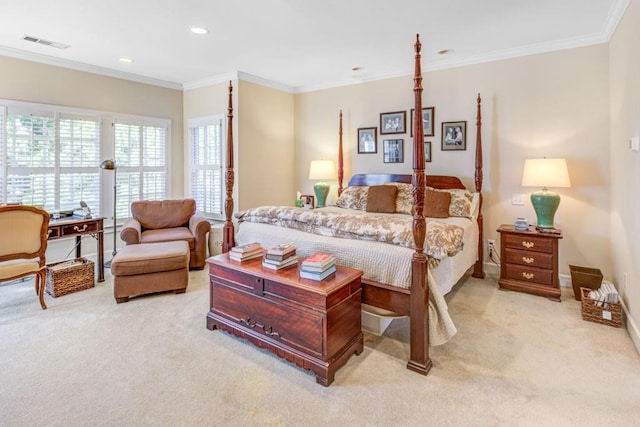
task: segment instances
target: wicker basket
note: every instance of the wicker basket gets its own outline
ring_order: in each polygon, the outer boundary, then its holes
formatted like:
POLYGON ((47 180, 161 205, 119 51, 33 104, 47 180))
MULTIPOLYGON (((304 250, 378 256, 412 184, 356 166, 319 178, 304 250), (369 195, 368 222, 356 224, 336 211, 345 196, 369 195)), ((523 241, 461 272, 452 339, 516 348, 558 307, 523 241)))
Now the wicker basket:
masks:
POLYGON ((603 303, 602 307, 596 305, 596 300, 590 299, 588 295, 591 289, 584 287, 580 289, 581 293, 582 318, 585 320, 603 324, 615 327, 621 327, 622 323, 622 311, 620 303, 603 303))
POLYGON ((91 288, 95 286, 95 275, 94 262, 83 257, 72 260, 68 260, 50 264, 47 265, 45 290, 49 295, 56 297, 91 288))
POLYGON ((569 265, 572 285, 574 292, 575 299, 580 302, 581 296, 580 289, 584 287, 591 289, 599 289, 602 283, 603 276, 600 270, 595 268, 586 267, 571 265, 569 265))

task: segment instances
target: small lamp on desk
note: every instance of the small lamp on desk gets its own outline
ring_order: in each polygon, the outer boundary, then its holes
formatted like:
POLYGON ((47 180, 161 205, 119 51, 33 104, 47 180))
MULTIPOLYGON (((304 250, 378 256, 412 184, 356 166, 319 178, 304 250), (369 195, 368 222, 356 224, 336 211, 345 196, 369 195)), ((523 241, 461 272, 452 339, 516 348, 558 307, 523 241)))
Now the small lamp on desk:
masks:
POLYGON ((560 202, 560 196, 556 193, 550 190, 546 187, 571 187, 566 161, 565 159, 544 159, 529 159, 525 161, 524 170, 522 180, 522 186, 542 187, 542 190, 531 193, 531 201, 537 216, 537 227, 540 229, 554 229, 554 216, 560 202))
POLYGON ((311 162, 309 176, 309 180, 319 180, 314 186, 314 191, 317 203, 317 207, 325 207, 328 193, 329 193, 330 185, 323 181, 335 179, 336 174, 334 162, 330 160, 315 160, 311 162))
POLYGON ((104 267, 110 268, 113 257, 115 257, 117 253, 116 240, 117 239, 116 232, 116 199, 117 201, 116 192, 117 187, 116 176, 117 167, 114 160, 105 160, 100 164, 100 168, 106 170, 113 170, 114 174, 113 201, 113 244, 112 259, 104 263, 104 267))

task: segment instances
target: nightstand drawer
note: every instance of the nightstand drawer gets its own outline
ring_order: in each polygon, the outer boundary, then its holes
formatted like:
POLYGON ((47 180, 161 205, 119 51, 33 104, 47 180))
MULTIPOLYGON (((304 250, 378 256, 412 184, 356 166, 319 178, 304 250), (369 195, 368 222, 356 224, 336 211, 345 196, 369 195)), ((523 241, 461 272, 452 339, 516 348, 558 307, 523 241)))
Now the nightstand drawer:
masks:
POLYGON ((508 234, 504 236, 505 247, 509 248, 539 252, 552 253, 553 249, 553 240, 548 238, 529 235, 517 234, 508 234))
POLYGON ((506 279, 517 280, 523 282, 528 282, 552 286, 554 283, 552 270, 548 270, 536 268, 532 268, 513 264, 507 264, 505 277, 506 279))
POLYGON ((553 269, 553 255, 550 253, 540 253, 532 251, 526 251, 511 249, 505 249, 505 261, 509 264, 517 264, 525 266, 534 267, 545 269, 553 269))

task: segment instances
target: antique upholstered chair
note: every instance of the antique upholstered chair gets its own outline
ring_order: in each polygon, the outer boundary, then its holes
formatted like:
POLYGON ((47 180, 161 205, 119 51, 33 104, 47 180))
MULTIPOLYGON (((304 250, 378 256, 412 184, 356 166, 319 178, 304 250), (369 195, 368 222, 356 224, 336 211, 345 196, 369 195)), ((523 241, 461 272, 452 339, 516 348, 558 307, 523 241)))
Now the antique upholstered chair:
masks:
POLYGON ((132 218, 125 222, 120 235, 122 240, 128 245, 144 243, 153 243, 175 241, 187 241, 190 250, 189 269, 204 269, 208 243, 207 235, 210 230, 211 226, 207 219, 196 213, 196 203, 194 199, 188 199, 153 201, 138 201, 132 202, 131 207, 132 218))
POLYGON ((46 259, 45 254, 47 246, 49 215, 46 211, 31 206, 14 205, 0 207, 0 262, 0 283, 28 276, 35 275, 35 289, 40 301, 42 309, 47 309, 44 299, 44 291, 46 275, 46 259))

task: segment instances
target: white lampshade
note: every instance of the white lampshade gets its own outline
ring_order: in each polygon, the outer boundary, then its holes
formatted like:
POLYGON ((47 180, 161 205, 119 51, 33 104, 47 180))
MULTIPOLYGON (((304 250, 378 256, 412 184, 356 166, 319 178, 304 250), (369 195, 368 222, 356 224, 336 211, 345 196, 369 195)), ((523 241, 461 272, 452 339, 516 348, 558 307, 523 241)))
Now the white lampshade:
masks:
POLYGON ((309 176, 309 180, 331 180, 335 179, 336 175, 335 167, 333 161, 329 160, 315 160, 311 162, 309 176))
POLYGON ((544 158, 542 159, 529 159, 525 161, 524 170, 522 180, 522 186, 533 187, 571 187, 567 166, 565 159, 550 159, 544 158))

